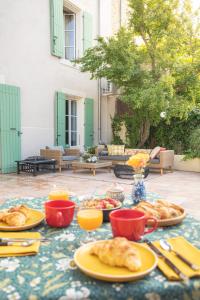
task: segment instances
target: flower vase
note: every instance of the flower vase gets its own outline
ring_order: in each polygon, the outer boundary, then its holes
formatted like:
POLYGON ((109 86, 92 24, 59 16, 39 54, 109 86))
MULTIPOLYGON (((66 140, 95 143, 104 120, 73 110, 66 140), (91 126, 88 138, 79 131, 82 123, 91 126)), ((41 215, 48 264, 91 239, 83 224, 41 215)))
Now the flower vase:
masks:
POLYGON ((134 183, 131 195, 132 200, 135 205, 139 203, 140 201, 145 200, 146 200, 146 192, 144 182, 144 175, 142 174, 136 174, 132 176, 134 177, 134 183))

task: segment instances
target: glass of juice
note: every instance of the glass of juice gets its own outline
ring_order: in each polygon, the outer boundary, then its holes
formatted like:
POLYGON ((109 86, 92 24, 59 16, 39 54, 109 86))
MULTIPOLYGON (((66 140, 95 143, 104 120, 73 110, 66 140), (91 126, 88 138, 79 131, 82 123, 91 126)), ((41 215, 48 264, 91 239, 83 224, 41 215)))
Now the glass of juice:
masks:
POLYGON ((64 190, 60 190, 58 189, 59 190, 54 190, 49 193, 48 198, 50 200, 69 200, 69 194, 68 192, 64 190))
POLYGON ((84 244, 90 242, 96 241, 96 240, 92 234, 92 232, 101 226, 103 221, 103 214, 102 210, 94 208, 79 208, 78 212, 77 213, 77 221, 81 229, 85 230, 86 232, 86 236, 85 240, 81 241, 81 244, 84 244))

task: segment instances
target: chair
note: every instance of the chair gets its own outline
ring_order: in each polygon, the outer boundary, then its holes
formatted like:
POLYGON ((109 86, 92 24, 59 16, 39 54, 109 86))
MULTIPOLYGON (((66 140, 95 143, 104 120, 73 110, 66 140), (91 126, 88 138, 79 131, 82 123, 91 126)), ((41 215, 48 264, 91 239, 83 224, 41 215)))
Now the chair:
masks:
POLYGON ((40 149, 40 155, 46 157, 44 158, 55 159, 56 161, 56 168, 60 169, 59 170, 60 173, 62 169, 62 168, 66 167, 65 168, 70 166, 74 160, 75 160, 79 159, 80 151, 79 149, 65 149, 64 156, 63 153, 61 150, 45 149, 40 149))

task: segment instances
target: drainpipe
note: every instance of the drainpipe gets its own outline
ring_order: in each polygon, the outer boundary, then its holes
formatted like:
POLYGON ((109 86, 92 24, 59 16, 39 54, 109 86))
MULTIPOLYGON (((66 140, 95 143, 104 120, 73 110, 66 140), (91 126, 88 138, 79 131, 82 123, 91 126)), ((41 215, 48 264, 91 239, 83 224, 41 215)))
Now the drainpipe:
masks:
MULTIPOLYGON (((99 79, 97 80, 98 90, 98 144, 101 140, 101 79, 99 79)), ((101 0, 98 0, 98 27, 97 32, 99 37, 100 35, 100 23, 101 25, 100 8, 101 0)))
POLYGON ((119 25, 121 28, 122 24, 122 0, 120 0, 119 7, 119 25))

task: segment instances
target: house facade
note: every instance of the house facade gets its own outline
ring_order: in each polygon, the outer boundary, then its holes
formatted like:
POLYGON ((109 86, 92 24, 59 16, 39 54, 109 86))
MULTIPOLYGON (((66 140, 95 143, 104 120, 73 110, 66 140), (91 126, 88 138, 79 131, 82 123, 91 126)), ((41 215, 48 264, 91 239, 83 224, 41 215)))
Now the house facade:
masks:
POLYGON ((90 80, 90 73, 81 73, 79 67, 72 62, 75 59, 81 57, 86 49, 95 45, 95 40, 98 35, 109 36, 114 32, 114 23, 116 23, 116 2, 121 9, 121 0, 20 0, 16 1, 8 0, 0 0, 0 6, 0 134, 0 168, 2 173, 15 171, 15 160, 22 159, 29 156, 39 155, 39 150, 45 146, 60 145, 67 147, 77 147, 81 149, 98 144, 100 140, 107 142, 111 140, 110 117, 110 112, 113 113, 114 99, 102 93, 101 81, 90 80))

